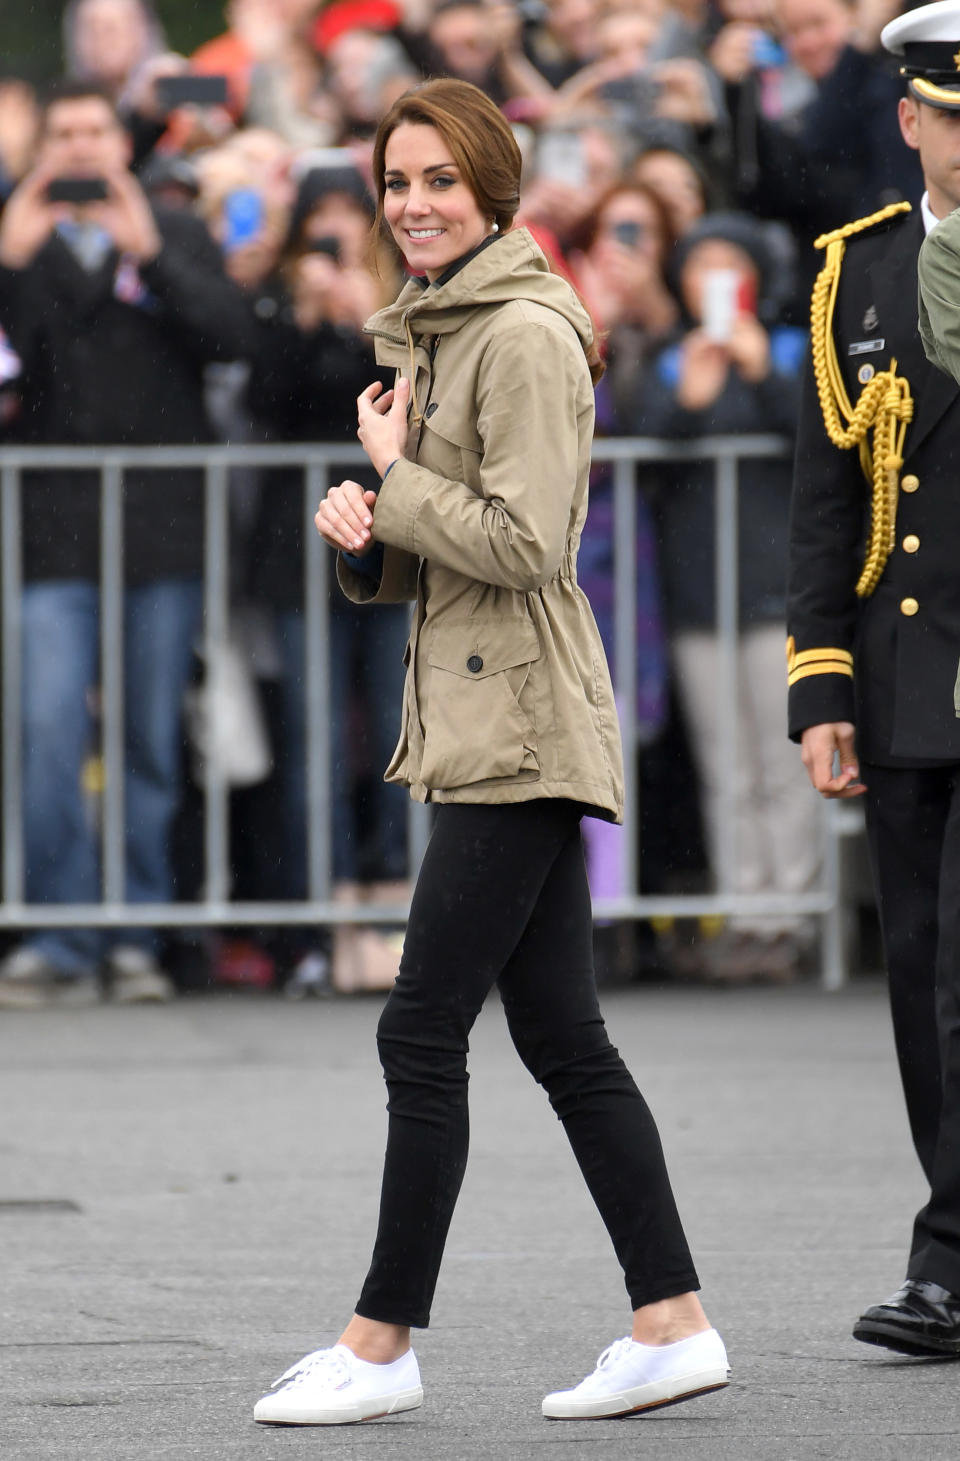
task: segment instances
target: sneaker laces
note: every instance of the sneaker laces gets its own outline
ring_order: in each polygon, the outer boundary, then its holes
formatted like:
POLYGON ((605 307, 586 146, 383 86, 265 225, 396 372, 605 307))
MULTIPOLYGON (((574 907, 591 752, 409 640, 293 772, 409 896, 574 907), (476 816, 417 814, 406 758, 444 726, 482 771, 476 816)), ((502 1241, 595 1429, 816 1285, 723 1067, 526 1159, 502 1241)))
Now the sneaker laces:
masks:
POLYGON ((632 1349, 634 1342, 630 1336, 626 1336, 611 1343, 598 1357, 595 1374, 615 1363, 632 1349))
POLYGON ((312 1352, 304 1356, 273 1382, 271 1389, 286 1385, 299 1385, 322 1374, 334 1385, 348 1381, 351 1377, 350 1369, 343 1356, 338 1350, 329 1348, 312 1352))

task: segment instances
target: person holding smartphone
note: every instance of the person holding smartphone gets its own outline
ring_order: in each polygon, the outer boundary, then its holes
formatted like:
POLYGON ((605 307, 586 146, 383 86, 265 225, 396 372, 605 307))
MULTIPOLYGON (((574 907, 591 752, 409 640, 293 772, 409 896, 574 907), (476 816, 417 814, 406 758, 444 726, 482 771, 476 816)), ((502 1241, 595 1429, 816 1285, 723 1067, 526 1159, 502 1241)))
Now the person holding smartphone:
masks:
MULTIPOLYGON (((29 444, 195 444, 213 439, 203 403, 203 366, 210 359, 236 359, 250 350, 252 334, 242 297, 223 271, 219 252, 200 220, 185 212, 155 213, 129 168, 130 140, 108 95, 88 83, 63 83, 45 103, 36 164, 13 192, 0 219, 0 325, 21 363, 18 438, 29 444)), ((86 469, 53 468, 23 474, 23 804, 27 902, 93 903, 101 898, 97 837, 84 803, 82 770, 92 738, 90 691, 99 681, 100 474, 86 469)), ((126 901, 163 902, 171 898, 170 830, 180 797, 180 713, 201 609, 204 505, 202 475, 195 470, 143 469, 124 473, 124 573, 126 901)), ((97 995, 99 974, 106 973, 115 998, 132 1002, 169 998, 173 987, 158 963, 159 943, 155 931, 117 928, 105 940, 96 930, 64 929, 29 935, 0 965, 0 1008, 25 1008, 97 995)))
MULTIPOLYGON (((715 474, 712 462, 698 459, 661 467, 658 509, 661 554, 675 677, 697 768, 712 866, 717 869, 725 804, 735 819, 735 861, 727 870, 735 893, 792 895, 813 889, 820 869, 817 825, 801 772, 780 733, 783 713, 781 686, 790 468, 786 459, 743 460, 738 465, 739 658, 737 763, 723 764, 717 737, 716 543, 715 474)), ((776 267, 760 225, 743 214, 708 214, 680 239, 671 272, 683 312, 681 327, 638 379, 631 425, 639 434, 686 439, 709 435, 773 433, 791 437, 796 426, 804 332, 770 321, 776 267)), ((804 919, 772 916, 732 918, 721 936, 702 946, 700 968, 705 977, 726 981, 783 980, 798 976, 811 952, 812 931, 804 919)))
MULTIPOLYGON (((374 202, 349 153, 336 151, 302 175, 287 234, 271 278, 248 294, 257 318, 257 346, 252 359, 247 404, 259 430, 278 441, 353 441, 356 398, 377 372, 372 343, 363 323, 400 285, 395 261, 383 254, 378 274, 367 267, 374 202)), ((399 788, 385 784, 378 772, 392 751, 402 692, 407 615, 402 605, 383 610, 375 622, 336 591, 329 604, 332 849, 333 897, 339 904, 406 903, 409 893, 407 878, 406 800, 399 788)), ((303 583, 303 472, 280 466, 263 471, 246 588, 253 599, 272 611, 280 663, 279 772, 283 854, 258 866, 262 897, 306 897, 307 788, 306 630, 303 583)), ((325 960, 327 977, 339 992, 390 987, 396 975, 400 952, 395 934, 382 928, 341 925, 328 940, 325 933, 281 939, 278 954, 288 993, 296 993, 306 972, 325 960)), ((369 467, 362 480, 374 487, 377 475, 369 467)))

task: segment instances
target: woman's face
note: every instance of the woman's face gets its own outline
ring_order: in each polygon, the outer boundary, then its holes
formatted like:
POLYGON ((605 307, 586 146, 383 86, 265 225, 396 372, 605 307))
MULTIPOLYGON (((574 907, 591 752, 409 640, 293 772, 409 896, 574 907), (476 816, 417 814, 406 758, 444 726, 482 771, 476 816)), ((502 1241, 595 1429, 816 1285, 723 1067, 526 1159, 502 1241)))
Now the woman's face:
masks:
POLYGON ((313 242, 322 238, 336 238, 339 245, 341 262, 347 267, 359 267, 363 264, 371 220, 363 207, 347 194, 332 192, 321 199, 310 213, 304 225, 303 233, 305 242, 313 242))
POLYGON ((603 208, 599 221, 594 247, 610 242, 617 243, 658 263, 662 260, 665 242, 659 217, 651 201, 640 193, 625 191, 612 196, 603 208))
POLYGON ((669 150, 653 150, 640 157, 632 174, 656 193, 667 211, 676 237, 682 236, 705 211, 703 188, 695 168, 681 155, 669 150))
POLYGON ((402 123, 391 133, 385 148, 385 189, 383 213, 397 246, 414 272, 425 274, 432 283, 456 260, 479 245, 490 232, 493 224, 483 213, 453 158, 452 151, 438 130, 426 124, 402 123))

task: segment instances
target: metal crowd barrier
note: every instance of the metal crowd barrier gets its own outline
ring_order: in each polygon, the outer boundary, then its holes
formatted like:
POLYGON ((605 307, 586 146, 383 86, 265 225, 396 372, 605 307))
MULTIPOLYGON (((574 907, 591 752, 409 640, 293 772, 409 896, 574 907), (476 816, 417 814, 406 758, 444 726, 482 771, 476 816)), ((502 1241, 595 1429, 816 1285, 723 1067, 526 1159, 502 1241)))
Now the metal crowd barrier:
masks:
MULTIPOLYGON (((113 448, 0 448, 0 650, 2 654, 2 895, 0 928, 101 926, 189 926, 397 922, 406 910, 365 904, 360 912, 331 901, 330 739, 328 713, 330 674, 326 607, 333 556, 317 536, 312 519, 333 467, 367 460, 358 446, 328 445, 113 448), (201 901, 143 905, 124 902, 122 611, 124 573, 122 473, 136 467, 199 467, 205 469, 206 491, 203 659, 212 665, 229 634, 229 470, 238 467, 303 466, 308 760, 308 896, 305 902, 231 902, 229 856, 229 787, 213 758, 205 758, 203 781, 205 828, 205 888, 201 901), (103 898, 94 905, 25 903, 21 794, 21 683, 29 668, 21 663, 20 598, 21 477, 24 470, 67 466, 101 471, 101 677, 103 788, 102 817, 103 898)), ((612 466, 614 502, 615 666, 625 754, 626 801, 624 885, 638 887, 635 691, 636 464, 711 459, 715 466, 716 512, 717 650, 720 672, 717 734, 725 764, 735 764, 737 713, 738 461, 783 456, 790 450, 781 437, 715 437, 686 442, 633 438, 596 441, 592 459, 612 466)), ((595 900, 596 916, 609 919, 673 918, 752 914, 817 915, 822 921, 823 985, 836 990, 845 982, 844 915, 840 892, 838 839, 850 827, 837 804, 823 805, 821 887, 801 896, 737 896, 731 886, 733 823, 725 816, 714 893, 652 896, 635 893, 595 900)), ((412 869, 418 867, 429 830, 428 809, 410 804, 409 844, 412 869)))

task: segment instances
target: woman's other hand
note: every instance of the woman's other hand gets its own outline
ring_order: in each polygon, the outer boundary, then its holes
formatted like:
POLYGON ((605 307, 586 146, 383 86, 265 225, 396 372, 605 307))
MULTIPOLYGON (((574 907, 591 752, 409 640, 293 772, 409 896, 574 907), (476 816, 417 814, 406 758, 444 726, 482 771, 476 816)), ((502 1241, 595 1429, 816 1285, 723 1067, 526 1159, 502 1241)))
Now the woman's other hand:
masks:
POLYGON ((734 322, 728 346, 730 358, 743 379, 754 384, 766 379, 771 369, 769 336, 754 314, 747 312, 740 312, 734 322))
POLYGON ((702 329, 695 329, 688 334, 682 345, 680 379, 677 392, 678 403, 685 409, 691 411, 703 410, 712 405, 723 389, 728 375, 730 360, 727 346, 714 340, 702 329))
POLYGON ((371 462, 382 478, 393 463, 404 455, 408 433, 407 410, 410 393, 409 382, 401 377, 394 390, 384 392, 381 382, 375 382, 366 388, 358 398, 358 438, 371 462))
POLYGON ((331 488, 321 502, 315 517, 315 525, 320 536, 332 547, 358 557, 370 551, 374 544, 372 529, 376 493, 365 489, 355 481, 348 479, 331 488))

